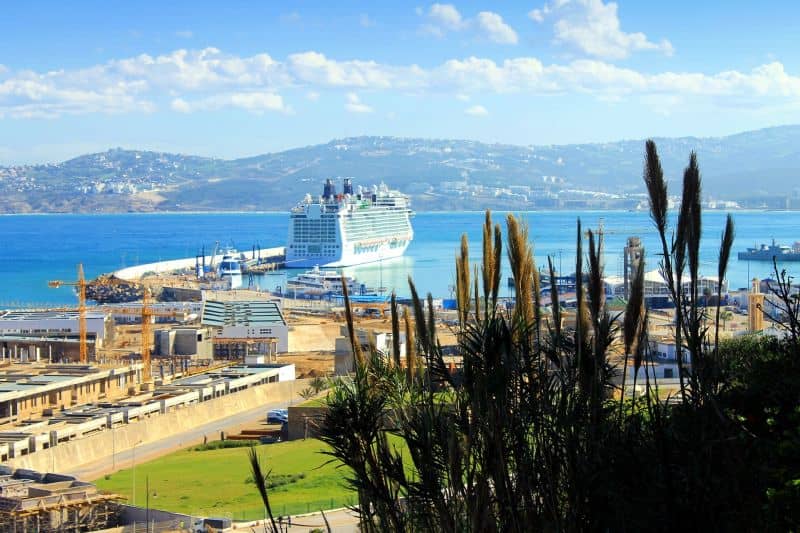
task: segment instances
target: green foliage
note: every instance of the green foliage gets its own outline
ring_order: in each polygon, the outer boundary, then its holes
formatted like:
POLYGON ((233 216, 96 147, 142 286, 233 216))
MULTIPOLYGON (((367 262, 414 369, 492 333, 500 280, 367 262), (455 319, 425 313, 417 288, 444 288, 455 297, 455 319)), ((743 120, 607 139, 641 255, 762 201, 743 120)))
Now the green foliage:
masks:
MULTIPOLYGON (((700 170, 694 153, 684 174, 683 200, 675 229, 668 220, 667 189, 654 143, 648 141, 644 168, 652 215, 662 245, 661 266, 676 308, 675 340, 691 354, 691 360, 678 360, 682 370, 680 396, 660 399, 657 382, 645 371, 645 395, 627 398, 624 379, 618 400, 614 396, 616 370, 608 363, 609 346, 618 342, 632 355, 634 368, 648 370, 647 310, 642 301, 643 269, 636 273, 624 320, 608 311, 603 290, 602 236, 589 231, 586 258, 581 226, 578 220, 576 275, 577 309, 573 327, 562 327, 560 311, 554 311, 553 323, 544 321, 539 310, 539 280, 525 226, 509 215, 507 248, 517 296, 515 308, 507 313, 495 307, 499 232, 493 232, 490 214, 486 214, 481 272, 472 277, 466 238, 455 263, 459 319, 458 346, 463 366, 454 374, 448 372, 436 335, 432 311, 427 314, 411 281, 415 328, 406 323, 409 340, 407 373, 375 352, 360 354, 353 379, 338 381, 331 392, 321 438, 331 447, 327 453, 347 466, 347 483, 358 493, 363 531, 550 531, 797 530, 800 505, 800 358, 792 302, 785 295, 790 335, 786 341, 748 337, 717 344, 718 330, 706 328, 707 311, 699 306, 700 170), (674 280, 688 279, 687 290, 674 280), (395 439, 408 449, 401 453, 395 439)), ((718 272, 725 273, 733 239, 733 223, 729 218, 722 236, 718 272)), ((399 335, 399 320, 393 316, 393 334, 399 335)), ((558 293, 551 296, 557 310, 558 293)))
MULTIPOLYGON (((278 475, 270 475, 266 483, 266 488, 271 490, 278 489, 290 484, 295 483, 300 480, 305 479, 306 475, 303 471, 299 473, 278 475)), ((245 483, 255 484, 255 480, 252 476, 248 476, 245 480, 245 483)))
POLYGON ((313 388, 309 387, 306 387, 298 393, 300 397, 304 399, 304 400, 308 400, 315 396, 316 392, 313 388))
POLYGON ((218 441, 213 441, 193 447, 192 450, 201 452, 204 451, 232 448, 248 447, 259 444, 257 440, 223 440, 218 441))

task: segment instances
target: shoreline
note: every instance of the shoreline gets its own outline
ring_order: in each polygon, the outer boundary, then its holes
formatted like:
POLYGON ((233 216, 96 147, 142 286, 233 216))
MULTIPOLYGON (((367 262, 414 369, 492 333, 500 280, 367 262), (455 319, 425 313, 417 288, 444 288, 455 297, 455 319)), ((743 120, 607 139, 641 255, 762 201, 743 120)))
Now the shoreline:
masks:
MULTIPOLYGON (((151 216, 192 215, 234 215, 238 214, 247 215, 287 215, 289 210, 232 210, 228 211, 220 210, 203 211, 199 210, 176 211, 166 210, 156 210, 154 211, 128 211, 84 212, 80 211, 68 212, 48 212, 0 213, 0 217, 72 216, 151 216)), ((488 208, 493 213, 632 213, 640 213, 647 214, 648 210, 612 209, 589 208, 585 209, 528 209, 524 210, 500 208, 488 208)), ((703 212, 720 213, 774 213, 778 214, 789 213, 800 213, 800 209, 773 209, 769 208, 759 209, 744 208, 730 209, 718 209, 704 208, 703 212)), ((414 210, 415 214, 467 214, 484 213, 485 209, 477 210, 414 210)), ((678 209, 671 209, 669 213, 677 213, 678 209)))

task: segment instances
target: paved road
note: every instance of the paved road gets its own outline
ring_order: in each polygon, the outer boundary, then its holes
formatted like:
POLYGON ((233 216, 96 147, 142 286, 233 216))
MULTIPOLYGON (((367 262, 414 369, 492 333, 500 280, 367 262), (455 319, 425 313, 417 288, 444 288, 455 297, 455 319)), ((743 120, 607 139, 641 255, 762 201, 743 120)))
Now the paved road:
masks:
POLYGON ((186 432, 181 433, 153 442, 145 443, 137 446, 133 449, 111 453, 103 459, 79 466, 63 473, 75 476, 83 480, 94 480, 103 475, 125 468, 131 468, 135 461, 139 463, 159 457, 203 441, 205 435, 209 441, 218 440, 221 431, 227 432, 231 429, 248 423, 264 420, 268 410, 287 407, 290 403, 285 402, 271 402, 255 408, 204 424, 186 432))
MULTIPOLYGON (((359 529, 359 521, 357 515, 348 509, 339 509, 325 512, 325 516, 331 528, 331 533, 358 533, 359 529)), ((311 513, 313 514, 298 515, 291 518, 292 524, 290 527, 285 520, 279 524, 280 531, 291 533, 305 533, 317 529, 326 530, 325 521, 320 513, 311 513)), ((260 524, 237 524, 235 529, 245 530, 249 532, 260 533, 269 533, 271 530, 260 524)))

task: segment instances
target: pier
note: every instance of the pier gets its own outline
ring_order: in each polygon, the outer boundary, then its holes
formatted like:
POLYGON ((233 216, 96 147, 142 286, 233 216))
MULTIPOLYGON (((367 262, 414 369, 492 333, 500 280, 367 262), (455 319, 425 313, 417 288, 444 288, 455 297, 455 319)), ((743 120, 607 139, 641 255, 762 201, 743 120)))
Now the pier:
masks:
MULTIPOLYGON (((131 281, 140 279, 146 274, 165 274, 188 270, 194 270, 198 262, 204 260, 207 265, 221 261, 223 254, 200 256, 142 264, 124 268, 112 273, 115 277, 131 281)), ((285 265, 285 246, 257 249, 249 251, 237 252, 237 256, 243 256, 248 264, 248 272, 255 272, 249 262, 262 260, 254 267, 262 267, 266 270, 259 270, 259 272, 281 268, 285 265)))

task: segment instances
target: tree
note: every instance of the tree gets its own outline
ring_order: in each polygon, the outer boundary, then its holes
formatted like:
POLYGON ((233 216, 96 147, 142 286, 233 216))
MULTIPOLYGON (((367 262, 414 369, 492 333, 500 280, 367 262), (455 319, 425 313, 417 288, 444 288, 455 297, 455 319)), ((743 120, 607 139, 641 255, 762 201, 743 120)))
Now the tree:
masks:
POLYGON ((728 320, 732 319, 734 315, 733 314, 730 310, 725 310, 721 312, 719 317, 722 321, 722 329, 726 329, 726 324, 728 320))
POLYGON ((308 400, 315 396, 317 393, 314 389, 310 387, 306 387, 298 393, 304 400, 308 400))

